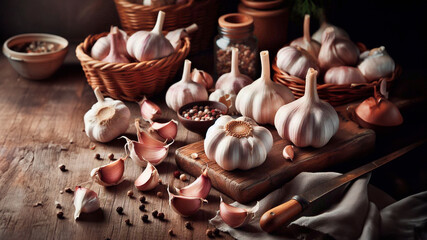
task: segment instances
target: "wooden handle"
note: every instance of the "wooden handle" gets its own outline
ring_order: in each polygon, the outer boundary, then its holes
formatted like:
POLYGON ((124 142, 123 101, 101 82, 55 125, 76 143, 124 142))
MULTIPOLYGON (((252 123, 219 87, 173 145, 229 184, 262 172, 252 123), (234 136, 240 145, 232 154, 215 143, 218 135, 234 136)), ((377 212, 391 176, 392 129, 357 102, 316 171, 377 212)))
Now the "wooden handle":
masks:
POLYGON ((300 213, 302 212, 302 205, 297 201, 292 199, 264 213, 260 219, 260 225, 262 229, 266 232, 272 232, 281 226, 285 225, 287 223, 300 213))

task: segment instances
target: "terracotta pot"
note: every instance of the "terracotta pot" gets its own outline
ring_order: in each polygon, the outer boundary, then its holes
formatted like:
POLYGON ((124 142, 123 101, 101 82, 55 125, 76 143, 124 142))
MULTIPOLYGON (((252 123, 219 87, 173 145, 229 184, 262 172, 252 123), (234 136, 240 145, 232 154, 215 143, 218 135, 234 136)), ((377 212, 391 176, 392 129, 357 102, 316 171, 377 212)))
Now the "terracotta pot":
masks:
POLYGON ((255 28, 254 30, 254 34, 259 40, 258 46, 260 50, 268 50, 274 55, 286 42, 289 12, 288 8, 283 7, 283 0, 261 1, 256 1, 242 0, 238 7, 238 12, 253 16, 255 28))

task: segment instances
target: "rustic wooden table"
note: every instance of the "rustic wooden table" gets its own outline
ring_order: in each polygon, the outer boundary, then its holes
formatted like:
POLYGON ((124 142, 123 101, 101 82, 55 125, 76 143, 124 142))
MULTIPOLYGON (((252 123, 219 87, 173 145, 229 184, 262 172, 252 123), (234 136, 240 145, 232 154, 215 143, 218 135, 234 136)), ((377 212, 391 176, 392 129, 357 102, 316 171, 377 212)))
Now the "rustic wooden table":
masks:
MULTIPOLYGON (((125 140, 121 139, 105 144, 91 142, 84 132, 83 116, 96 100, 94 95, 86 80, 79 64, 67 62, 52 78, 42 81, 31 81, 21 78, 10 66, 5 57, 0 56, 0 186, 0 239, 169 239, 168 230, 172 229, 176 234, 175 239, 207 239, 205 232, 210 226, 207 220, 213 217, 218 209, 220 193, 213 188, 208 198, 209 202, 194 217, 182 218, 169 208, 165 185, 158 186, 155 191, 145 192, 137 192, 132 182, 141 172, 141 168, 136 166, 130 160, 126 164, 125 176, 127 180, 118 186, 106 188, 96 184, 91 187, 99 195, 101 202, 101 211, 88 215, 76 222, 73 218, 74 208, 72 204, 73 194, 59 192, 65 188, 78 185, 89 180, 90 170, 109 162, 107 155, 112 152, 116 157, 123 156, 125 140), (137 198, 142 195, 147 197, 146 212, 141 212, 138 208, 140 204, 137 198), (159 221, 150 215, 154 209, 166 214, 166 221, 159 221), (55 200, 62 205, 65 219, 58 219, 56 215, 55 200), (141 216, 145 213, 149 214, 150 223, 142 223, 141 216), (128 190, 134 190, 136 198, 129 198, 126 194, 128 190), (69 171, 63 173, 57 168, 64 163, 69 171), (114 210, 120 206, 124 208, 124 215, 120 215, 114 210), (189 230, 184 227, 186 221, 193 223, 193 229, 189 230), (159 190, 165 195, 160 199, 155 196, 159 190), (94 155, 100 153, 103 160, 95 160, 94 155), (134 225, 128 226, 124 223, 128 218, 134 225), (42 206, 33 207, 38 202, 42 202, 42 206), (95 143, 96 149, 89 149, 95 143)), ((174 157, 174 153, 177 148, 201 139, 202 137, 186 130, 183 126, 179 126, 178 136, 171 148, 167 159, 158 168, 163 183, 181 187, 193 181, 194 177, 185 183, 173 177, 173 171, 177 170, 174 157)), ((162 106, 164 117, 176 119, 176 115, 164 105, 163 96, 153 99, 162 106)), ((138 104, 130 102, 126 102, 132 113, 132 118, 140 118, 138 104)), ((126 135, 136 140, 135 128, 131 122, 126 135)), ((219 238, 232 239, 228 234, 222 233, 219 238)), ((70 49, 69 58, 75 54, 70 49)), ((226 197, 225 201, 232 201, 226 197)))

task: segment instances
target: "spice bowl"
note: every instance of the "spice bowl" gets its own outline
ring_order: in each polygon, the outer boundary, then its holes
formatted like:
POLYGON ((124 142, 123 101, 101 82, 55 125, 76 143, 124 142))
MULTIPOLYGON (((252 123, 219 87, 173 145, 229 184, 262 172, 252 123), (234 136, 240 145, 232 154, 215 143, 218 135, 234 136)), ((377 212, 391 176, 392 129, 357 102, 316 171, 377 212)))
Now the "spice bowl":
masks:
POLYGON ((56 35, 40 33, 29 33, 27 34, 22 34, 14 36, 5 41, 3 45, 3 52, 14 69, 18 73, 25 78, 29 79, 38 80, 45 79, 51 76, 62 64, 68 51, 68 42, 66 39, 56 35), (35 42, 48 44, 51 49, 39 52, 25 52, 25 46, 29 46, 35 42))
POLYGON ((194 119, 184 117, 183 112, 189 109, 193 109, 194 106, 201 107, 199 106, 203 107, 203 112, 206 106, 210 110, 208 111, 212 111, 214 109, 220 110, 219 111, 221 115, 223 115, 227 114, 228 109, 226 105, 222 103, 215 101, 198 101, 196 102, 192 102, 180 107, 177 113, 179 121, 184 127, 193 132, 203 135, 207 132, 208 128, 214 124, 217 118, 216 119, 214 115, 214 119, 201 121, 202 120, 192 120, 194 119))

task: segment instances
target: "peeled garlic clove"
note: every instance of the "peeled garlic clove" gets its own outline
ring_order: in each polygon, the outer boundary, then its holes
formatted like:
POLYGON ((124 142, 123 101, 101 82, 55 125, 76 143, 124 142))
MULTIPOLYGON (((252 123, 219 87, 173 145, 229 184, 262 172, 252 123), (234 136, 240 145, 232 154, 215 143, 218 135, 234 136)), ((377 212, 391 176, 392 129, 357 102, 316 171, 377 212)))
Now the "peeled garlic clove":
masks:
POLYGON ((207 172, 208 168, 206 168, 203 172, 194 182, 187 186, 176 191, 182 196, 192 197, 203 198, 203 199, 207 197, 210 191, 211 187, 211 183, 210 179, 207 175, 207 172))
POLYGON ((142 129, 140 127, 140 123, 139 119, 136 119, 135 122, 135 126, 137 130, 138 143, 142 143, 150 146, 161 147, 165 146, 165 143, 153 137, 153 136, 142 129))
POLYGON ((141 191, 148 191, 154 189, 159 183, 159 174, 157 170, 152 164, 148 163, 146 168, 145 169, 141 174, 135 181, 134 184, 137 189, 141 191))
POLYGON ((208 73, 202 70, 200 70, 196 68, 194 68, 191 74, 191 78, 193 81, 202 85, 207 89, 208 89, 212 88, 213 84, 213 80, 212 76, 208 73))
MULTIPOLYGON (((110 54, 111 43, 109 39, 109 36, 110 35, 113 28, 117 28, 116 26, 112 26, 109 35, 99 38, 95 43, 92 48, 91 51, 91 57, 97 60, 101 60, 108 56, 109 52, 110 54)), ((128 39, 128 36, 126 32, 122 30, 118 29, 121 35, 121 38, 118 45, 116 45, 117 49, 118 52, 126 56, 128 56, 128 54, 126 48, 126 43, 128 39)))
POLYGON ((77 220, 82 212, 85 213, 90 213, 95 211, 99 209, 100 207, 100 202, 98 197, 96 193, 93 191, 89 189, 82 187, 78 186, 75 190, 74 195, 74 201, 75 211, 74 216, 75 220, 77 220))
POLYGON ((343 38, 350 39, 350 38, 347 32, 341 28, 325 22, 323 22, 318 30, 312 35, 312 39, 313 39, 320 43, 321 41, 322 43, 322 37, 324 32, 326 28, 331 27, 333 28, 337 38, 343 38))
POLYGON ((225 91, 231 91, 231 90, 237 94, 238 94, 241 89, 246 86, 252 83, 253 81, 251 78, 245 75, 240 73, 239 69, 239 65, 238 54, 239 50, 236 48, 232 48, 231 68, 231 72, 230 73, 226 73, 219 77, 216 83, 215 88, 217 89, 221 89, 225 91))
POLYGON ((395 69, 395 64, 394 60, 390 57, 386 51, 384 46, 379 47, 365 52, 361 54, 361 58, 364 59, 359 65, 358 67, 362 73, 365 78, 369 81, 377 80, 381 78, 391 76, 395 69))
POLYGON ((124 162, 125 159, 121 158, 117 160, 106 165, 96 168, 93 169, 90 174, 93 180, 97 183, 103 186, 111 186, 120 184, 124 179, 123 177, 124 169, 125 169, 124 162))
POLYGON ((203 204, 205 202, 207 202, 207 200, 197 197, 192 197, 176 195, 170 192, 169 187, 169 185, 167 189, 169 196, 169 204, 172 209, 181 216, 186 217, 190 216, 196 213, 200 208, 203 204))
POLYGON ((168 32, 165 37, 168 39, 176 51, 177 50, 178 50, 181 44, 183 38, 188 37, 191 33, 196 31, 197 29, 198 31, 198 27, 196 23, 193 23, 193 24, 186 28, 181 28, 168 32))
POLYGON ((326 75, 325 73, 324 79, 325 83, 331 84, 335 84, 339 85, 357 83, 366 83, 366 80, 359 69, 354 67, 346 66, 341 66, 337 67, 333 67, 327 70, 326 75))
POLYGON ((141 113, 142 118, 145 120, 152 120, 157 117, 160 117, 162 113, 160 107, 153 102, 148 100, 144 95, 144 98, 139 102, 141 113))
POLYGON ((305 50, 299 47, 287 46, 279 50, 277 54, 277 65, 279 69, 291 75, 299 78, 304 79, 307 72, 309 68, 313 68, 319 71, 318 61, 309 53, 305 50))
POLYGON ((223 221, 228 225, 233 228, 237 228, 245 225, 251 220, 252 220, 255 215, 255 212, 258 211, 259 207, 259 202, 257 202, 255 206, 253 208, 249 209, 239 208, 228 204, 223 201, 222 197, 220 197, 220 212, 219 214, 223 221))
POLYGON ((227 106, 228 108, 227 114, 231 115, 235 115, 238 113, 235 106, 236 94, 232 90, 227 92, 221 89, 217 89, 212 93, 210 94, 209 99, 211 101, 215 101, 220 102, 227 106))
POLYGON ((163 162, 163 160, 167 157, 168 153, 169 147, 173 142, 169 144, 162 146, 162 147, 150 145, 146 143, 142 143, 131 140, 123 136, 127 141, 126 146, 129 152, 131 158, 137 165, 142 166, 146 166, 148 162, 155 166, 163 162))
POLYGON ((288 159, 292 161, 294 158, 294 150, 292 145, 286 145, 284 149, 283 148, 283 153, 282 153, 285 159, 288 159))
POLYGON ((176 137, 178 129, 178 123, 177 121, 173 119, 166 123, 164 123, 152 122, 151 125, 150 130, 154 130, 157 134, 166 140, 172 140, 176 137))
POLYGON ((304 21, 304 36, 294 40, 290 43, 290 46, 297 47, 299 47, 305 50, 309 53, 316 59, 318 55, 320 50, 320 43, 317 41, 312 39, 310 35, 310 15, 306 13, 304 21))

